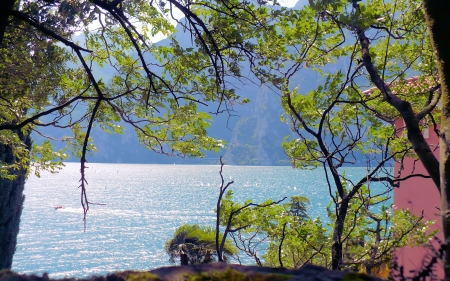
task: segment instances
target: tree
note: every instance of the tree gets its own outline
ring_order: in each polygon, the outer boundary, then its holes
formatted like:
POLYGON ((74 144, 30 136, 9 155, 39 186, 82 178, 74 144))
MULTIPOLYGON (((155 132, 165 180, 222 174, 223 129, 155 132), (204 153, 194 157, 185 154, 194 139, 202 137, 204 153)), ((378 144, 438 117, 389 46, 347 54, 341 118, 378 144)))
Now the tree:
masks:
MULTIPOLYGON (((393 258, 393 251, 398 247, 422 245, 435 235, 435 232, 427 233, 428 226, 434 222, 424 222, 422 217, 414 217, 409 211, 403 210, 394 211, 393 206, 385 205, 387 197, 382 198, 378 197, 370 198, 367 193, 368 189, 361 189, 359 195, 351 200, 347 216, 344 225, 343 254, 341 268, 353 271, 362 271, 385 278, 389 276, 380 276, 380 270, 389 266, 393 258), (367 198, 378 203, 378 208, 369 209, 369 203, 367 198)), ((300 218, 292 215, 290 205, 286 205, 285 218, 268 231, 270 243, 267 251, 263 256, 267 266, 272 266, 282 265, 288 268, 300 268, 307 264, 321 265, 328 268, 332 268, 332 247, 336 215, 334 211, 334 202, 331 201, 328 208, 328 218, 310 218, 306 217, 300 218)))
MULTIPOLYGON (((298 268, 301 266, 294 266, 283 258, 281 253, 282 251, 284 255, 289 252, 292 246, 287 240, 298 240, 297 235, 289 236, 289 230, 292 225, 302 225, 302 229, 308 236, 317 238, 323 248, 327 243, 326 230, 322 225, 319 220, 311 220, 307 215, 307 206, 308 198, 301 196, 293 196, 288 203, 281 204, 281 200, 275 203, 269 200, 266 202, 271 204, 265 204, 263 208, 256 208, 246 209, 242 212, 235 214, 232 224, 237 231, 231 231, 230 235, 238 249, 244 254, 254 260, 255 264, 262 266, 298 268), (306 228, 303 222, 310 221, 315 226, 306 228), (301 216, 298 212, 298 203, 301 202, 301 216)), ((224 213, 228 213, 232 210, 242 205, 233 201, 232 194, 230 191, 223 201, 222 206, 224 213)), ((298 252, 298 254, 306 257, 308 251, 298 252)), ((228 222, 226 215, 222 220, 223 224, 228 222)), ((315 252, 315 248, 309 247, 311 244, 306 249, 315 252)), ((311 259, 310 264, 325 265, 321 263, 314 263, 311 259)), ((318 258, 322 259, 324 257, 318 254, 318 258)), ((239 255, 237 255, 239 262, 240 260, 239 255)), ((312 242, 312 238, 307 240, 312 242)))
POLYGON ((84 211, 84 220, 91 204, 87 197, 85 172, 87 155, 96 150, 90 137, 93 127, 97 126, 108 132, 122 133, 121 121, 134 128, 141 144, 159 153, 189 157, 200 157, 204 150, 218 150, 222 143, 206 135, 211 115, 232 110, 232 103, 242 100, 236 94, 230 79, 236 84, 245 79, 240 73, 238 65, 242 60, 254 61, 254 44, 250 39, 263 32, 267 11, 264 3, 258 4, 236 1, 199 2, 194 3, 171 0, 164 2, 143 1, 107 0, 82 1, 26 0, 21 1, 7 0, 1 10, 0 31, 2 82, 1 86, 0 135, 2 150, 7 152, 0 166, 1 186, 9 186, 1 190, 2 203, 15 201, 1 206, 0 231, 2 247, 0 268, 10 268, 14 250, 23 198, 23 185, 31 160, 40 168, 56 169, 66 151, 54 152, 49 141, 38 145, 30 152, 29 132, 52 126, 63 129, 63 141, 69 142, 68 147, 80 160, 80 181, 81 201, 84 211), (191 42, 178 42, 172 34, 174 29, 169 19, 179 22, 190 36, 191 42), (152 44, 153 36, 159 33, 170 36, 172 44, 168 47, 152 44), (9 58, 24 57, 13 73, 9 58), (103 67, 114 74, 104 78, 97 70, 103 67), (74 37, 80 30, 84 35, 79 43, 74 37), (174 16, 175 9, 181 12, 183 19, 174 16), (36 53, 31 46, 38 46, 42 53, 36 53), (209 104, 213 109, 200 110, 209 104), (45 66, 40 73, 38 63, 45 66), (26 31, 28 37, 21 37, 21 33, 26 31), (16 88, 10 85, 22 85, 16 88))
POLYGON ((429 88, 430 94, 430 101, 416 115, 412 111, 407 98, 401 99, 396 99, 386 82, 377 72, 372 62, 367 38, 364 30, 360 27, 356 27, 362 50, 362 54, 364 66, 370 75, 372 81, 382 93, 384 100, 394 107, 401 115, 405 121, 408 137, 416 153, 438 188, 440 192, 442 200, 441 209, 445 243, 443 245, 445 252, 445 273, 446 279, 450 279, 450 247, 447 241, 450 236, 450 221, 448 218, 450 186, 448 184, 449 173, 448 162, 448 152, 449 144, 446 140, 448 137, 448 130, 447 125, 449 121, 448 110, 449 106, 448 99, 448 84, 450 72, 448 66, 450 58, 448 34, 450 34, 450 29, 445 18, 450 11, 450 4, 446 1, 429 1, 425 0, 422 2, 424 15, 428 28, 429 34, 435 55, 433 64, 437 70, 439 84, 429 88), (424 140, 421 132, 418 128, 423 117, 434 109, 439 99, 442 100, 442 113, 441 124, 438 134, 440 138, 440 160, 438 161, 424 140))
MULTIPOLYGON (((242 203, 233 202, 232 198, 233 192, 229 188, 235 181, 230 181, 225 184, 223 176, 223 167, 222 156, 220 159, 220 173, 221 183, 217 202, 215 235, 216 239, 215 243, 218 256, 218 261, 224 261, 223 257, 224 247, 227 242, 228 235, 230 235, 233 239, 237 248, 244 251, 248 255, 255 259, 258 265, 262 265, 256 254, 250 249, 242 249, 238 244, 233 234, 243 231, 250 232, 256 232, 252 238, 254 238, 259 234, 257 229, 253 228, 256 224, 254 223, 255 215, 262 212, 266 215, 267 211, 263 209, 272 210, 271 206, 277 205, 286 199, 285 197, 277 201, 268 200, 260 204, 253 203, 250 199, 242 203), (224 228, 223 233, 220 233, 220 225, 224 228)), ((270 219, 266 218, 265 223, 270 223, 270 219)), ((260 244, 263 240, 259 240, 256 244, 260 244)))
MULTIPOLYGON (((180 257, 180 265, 209 263, 218 260, 215 241, 216 237, 215 229, 211 227, 185 224, 175 230, 174 237, 166 241, 165 249, 170 258, 170 262, 175 263, 175 258, 180 257)), ((237 253, 237 250, 231 242, 227 241, 224 245, 222 250, 223 260, 226 261, 233 255, 237 253)))
MULTIPOLYGON (((248 256, 258 265, 275 267, 300 268, 307 264, 310 264, 332 268, 332 246, 336 216, 334 211, 335 205, 333 201, 328 205, 328 218, 311 218, 306 214, 309 208, 308 199, 302 196, 292 196, 289 202, 282 204, 265 204, 264 208, 257 207, 242 209, 239 213, 235 213, 232 221, 228 220, 228 214, 244 205, 234 202, 230 191, 222 200, 221 209, 222 225, 231 229, 229 233, 240 253, 248 256), (299 202, 302 202, 300 209, 302 215, 298 216, 299 202)), ((392 260, 395 248, 399 247, 421 245, 427 242, 436 232, 427 232, 428 226, 434 222, 424 222, 422 217, 415 217, 407 210, 399 210, 394 213, 393 205, 385 205, 389 196, 370 196, 368 188, 361 188, 357 195, 350 201, 348 214, 344 223, 343 255, 341 267, 346 270, 361 271, 387 278, 388 268, 392 260)), ((236 258, 241 261, 240 255, 236 254, 236 258)))
MULTIPOLYGON (((0 66, 0 81, 1 87, 0 96, 2 112, 0 116, 1 124, 14 122, 14 119, 27 113, 27 111, 46 106, 48 102, 46 92, 55 92, 62 89, 58 86, 62 74, 61 69, 68 57, 61 48, 37 34, 24 24, 15 22, 16 31, 12 34, 8 33, 3 36, 3 45, 0 51, 0 61, 4 62, 0 66)), ((63 158, 62 153, 52 151, 49 141, 40 146, 34 143, 34 154, 30 157, 29 152, 32 146, 30 135, 32 128, 18 128, 13 130, 0 132, 0 230, 0 268, 10 268, 19 230, 20 217, 24 200, 23 191, 26 177, 29 172, 30 161, 32 161, 37 173, 44 168, 54 170, 58 164, 58 160, 51 163, 46 162, 50 158, 63 158)))
MULTIPOLYGON (((425 23, 425 16, 420 1, 402 0, 386 2, 373 0, 363 4, 358 1, 335 0, 329 1, 311 0, 309 5, 298 11, 284 9, 279 11, 274 35, 263 39, 266 45, 275 46, 277 58, 269 57, 262 67, 269 67, 269 71, 259 72, 262 81, 270 81, 275 89, 282 92, 282 101, 287 117, 283 120, 291 123, 296 139, 286 139, 283 145, 294 166, 300 168, 322 167, 329 184, 329 193, 333 201, 333 233, 331 247, 331 269, 341 269, 345 266, 344 257, 344 245, 351 236, 344 234, 352 229, 346 229, 346 222, 350 213, 355 212, 355 219, 374 207, 375 201, 396 186, 402 180, 412 177, 430 177, 439 185, 438 163, 422 134, 422 129, 432 125, 438 133, 435 120, 440 114, 439 110, 434 111, 441 95, 438 68, 425 23), (403 158, 415 154, 426 164, 429 175, 414 174, 405 176, 393 174, 389 167, 393 161, 401 162, 403 158), (309 69, 323 75, 317 88, 304 95, 295 75, 298 71, 309 69), (367 170, 366 176, 354 180, 345 173, 345 166, 356 164, 362 158, 367 170), (365 188, 370 190, 359 203, 357 210, 352 210, 353 203, 365 188), (371 188, 373 182, 385 182, 386 190, 375 190, 371 188), (394 121, 400 118, 405 120, 406 128, 395 128, 394 121), (268 79, 266 73, 272 74, 268 79), (418 76, 411 79, 407 76, 418 76)), ((365 215, 376 224, 379 218, 365 215)))

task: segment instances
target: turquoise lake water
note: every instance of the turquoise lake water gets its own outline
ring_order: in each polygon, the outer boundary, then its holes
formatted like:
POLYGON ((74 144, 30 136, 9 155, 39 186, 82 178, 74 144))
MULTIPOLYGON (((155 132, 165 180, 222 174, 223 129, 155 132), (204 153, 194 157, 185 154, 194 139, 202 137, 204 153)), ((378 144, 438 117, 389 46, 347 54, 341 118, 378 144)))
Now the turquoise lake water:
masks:
MULTIPOLYGON (((165 241, 170 238, 177 227, 185 223, 215 224, 215 207, 220 183, 219 166, 181 165, 96 164, 90 164, 87 173, 89 201, 106 204, 102 206, 91 205, 88 215, 85 233, 79 190, 79 163, 67 163, 65 168, 57 174, 42 173, 41 178, 31 177, 27 182, 25 189, 26 200, 23 211, 17 249, 13 263, 13 270, 22 273, 39 273, 48 272, 53 278, 72 277, 81 277, 127 269, 144 270, 171 265, 164 250, 165 241), (62 206, 62 209, 55 210, 54 206, 62 206)), ((224 166, 224 179, 236 181, 231 187, 235 200, 243 201, 249 199, 256 203, 269 199, 278 200, 286 196, 300 195, 309 197, 311 201, 309 215, 325 217, 330 198, 323 170, 319 169, 307 171, 284 167, 238 166, 224 166)), ((346 168, 347 176, 356 180, 365 175, 365 168, 346 168)))

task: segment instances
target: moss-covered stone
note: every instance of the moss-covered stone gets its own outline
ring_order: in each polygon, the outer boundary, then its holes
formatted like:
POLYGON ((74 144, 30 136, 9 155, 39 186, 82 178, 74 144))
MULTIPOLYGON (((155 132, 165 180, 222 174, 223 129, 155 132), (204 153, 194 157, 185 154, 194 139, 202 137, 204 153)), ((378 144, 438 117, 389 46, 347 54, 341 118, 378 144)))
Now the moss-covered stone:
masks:
POLYGON ((220 281, 224 280, 243 281, 278 281, 289 280, 290 276, 282 274, 263 274, 259 273, 251 274, 245 274, 227 267, 226 271, 212 272, 202 273, 187 277, 187 281, 220 281))
MULTIPOLYGON (((107 281, 116 281, 110 279, 114 278, 118 278, 115 280, 120 281, 162 281, 164 280, 158 277, 158 276, 147 271, 126 271, 124 272, 117 272, 113 274, 108 275, 108 278, 109 277, 107 281)), ((90 280, 88 281, 92 281, 94 280, 90 280)))

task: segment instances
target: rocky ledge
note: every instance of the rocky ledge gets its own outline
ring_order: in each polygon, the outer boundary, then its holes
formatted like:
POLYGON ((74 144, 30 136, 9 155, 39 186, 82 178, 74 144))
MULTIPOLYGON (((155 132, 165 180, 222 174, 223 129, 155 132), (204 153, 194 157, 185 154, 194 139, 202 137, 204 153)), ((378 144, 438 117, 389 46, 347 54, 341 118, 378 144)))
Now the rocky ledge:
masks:
POLYGON ((247 266, 221 263, 212 263, 210 264, 164 267, 149 271, 127 271, 111 273, 106 276, 94 276, 90 278, 74 279, 50 279, 45 273, 43 276, 19 274, 9 271, 0 271, 0 281, 48 281, 52 280, 69 281, 151 281, 220 281, 224 280, 237 281, 267 281, 290 280, 313 281, 381 281, 381 279, 364 274, 349 272, 333 271, 320 267, 311 265, 307 265, 300 269, 271 268, 269 267, 247 266))

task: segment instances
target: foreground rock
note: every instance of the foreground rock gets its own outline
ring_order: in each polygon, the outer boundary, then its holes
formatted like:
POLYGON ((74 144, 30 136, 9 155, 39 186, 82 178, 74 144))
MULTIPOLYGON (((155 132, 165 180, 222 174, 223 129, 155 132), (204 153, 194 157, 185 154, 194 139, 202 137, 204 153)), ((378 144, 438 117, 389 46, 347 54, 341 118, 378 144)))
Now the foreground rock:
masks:
MULTIPOLYGON (((333 271, 320 267, 308 265, 300 269, 293 270, 281 268, 277 268, 250 266, 245 266, 221 263, 213 263, 209 264, 166 267, 160 268, 150 271, 128 271, 112 273, 106 276, 95 276, 91 278, 78 279, 80 281, 154 281, 204 281, 208 280, 213 281, 220 281, 224 280, 237 281, 266 281, 291 280, 314 281, 381 281, 381 279, 358 273, 349 273, 337 271, 333 271)), ((45 273, 42 277, 34 275, 23 275, 7 271, 0 271, 0 281, 41 281, 58 280, 56 279, 50 279, 45 273)), ((68 281, 77 279, 59 279, 68 281)))

